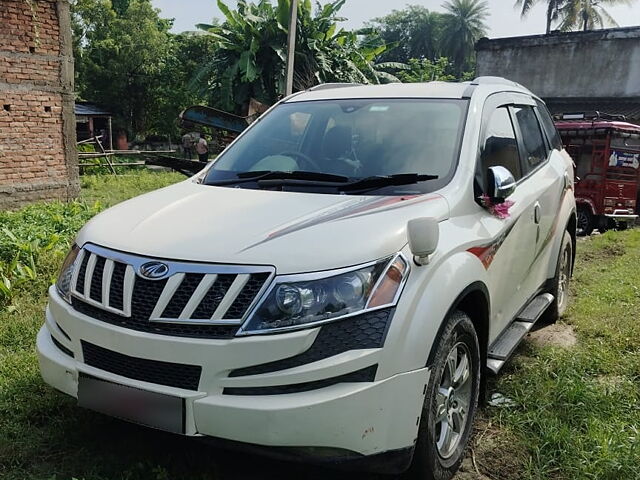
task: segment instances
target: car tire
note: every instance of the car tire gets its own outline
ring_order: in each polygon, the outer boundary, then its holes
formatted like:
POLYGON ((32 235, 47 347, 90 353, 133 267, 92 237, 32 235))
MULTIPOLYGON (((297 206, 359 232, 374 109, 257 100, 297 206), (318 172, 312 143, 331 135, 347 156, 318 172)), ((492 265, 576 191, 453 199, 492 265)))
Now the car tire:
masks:
POLYGON ((478 339, 474 326, 468 315, 460 311, 455 311, 447 320, 443 331, 437 340, 435 353, 431 366, 431 373, 426 391, 412 463, 403 478, 409 480, 450 480, 458 469, 464 458, 464 453, 470 437, 477 406, 480 387, 480 351, 478 339))
POLYGON ((589 236, 593 231, 595 227, 594 222, 594 218, 590 211, 586 208, 583 207, 578 209, 577 216, 577 227, 576 231, 578 236, 589 236))
POLYGON ((569 288, 570 280, 573 268, 573 244, 572 239, 568 231, 564 231, 562 242, 557 261, 555 275, 550 292, 554 297, 553 301, 546 311, 542 319, 544 323, 555 323, 565 312, 569 302, 569 288))

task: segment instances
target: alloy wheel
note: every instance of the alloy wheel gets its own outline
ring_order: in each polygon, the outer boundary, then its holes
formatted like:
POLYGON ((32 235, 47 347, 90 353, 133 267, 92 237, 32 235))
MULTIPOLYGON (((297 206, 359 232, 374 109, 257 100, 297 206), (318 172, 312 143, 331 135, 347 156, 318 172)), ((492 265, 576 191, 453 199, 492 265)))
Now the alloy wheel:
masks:
POLYGON ((564 248, 562 255, 559 273, 557 293, 558 297, 557 301, 559 310, 563 312, 563 310, 568 298, 568 291, 570 275, 570 268, 571 264, 570 253, 570 248, 564 248))
POLYGON ((468 420, 470 404, 472 399, 472 367, 470 351, 465 343, 457 342, 448 353, 445 367, 442 372, 436 396, 436 406, 435 433, 436 447, 440 456, 444 459, 451 457, 456 450, 463 436, 468 420))

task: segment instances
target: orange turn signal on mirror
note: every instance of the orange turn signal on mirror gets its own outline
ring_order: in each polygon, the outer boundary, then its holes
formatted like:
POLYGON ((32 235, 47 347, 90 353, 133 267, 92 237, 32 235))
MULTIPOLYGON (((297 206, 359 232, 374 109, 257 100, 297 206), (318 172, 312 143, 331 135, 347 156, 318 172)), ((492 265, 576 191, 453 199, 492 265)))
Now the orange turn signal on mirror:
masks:
POLYGON ((382 278, 371 295, 367 308, 372 308, 392 304, 396 297, 397 293, 405 278, 408 270, 408 265, 402 257, 398 256, 387 269, 382 278))

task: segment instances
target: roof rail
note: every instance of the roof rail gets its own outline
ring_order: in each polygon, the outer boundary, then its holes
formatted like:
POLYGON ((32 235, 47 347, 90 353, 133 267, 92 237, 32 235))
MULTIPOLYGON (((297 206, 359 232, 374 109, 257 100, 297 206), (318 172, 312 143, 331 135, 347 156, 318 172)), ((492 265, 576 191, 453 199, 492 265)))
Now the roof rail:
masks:
POLYGON ((310 92, 313 91, 318 91, 339 88, 351 87, 360 86, 364 85, 360 83, 324 83, 312 87, 306 90, 310 92))
POLYGON ((526 88, 520 84, 502 77, 494 76, 479 76, 474 79, 471 83, 471 85, 496 84, 515 86, 522 88, 526 88))

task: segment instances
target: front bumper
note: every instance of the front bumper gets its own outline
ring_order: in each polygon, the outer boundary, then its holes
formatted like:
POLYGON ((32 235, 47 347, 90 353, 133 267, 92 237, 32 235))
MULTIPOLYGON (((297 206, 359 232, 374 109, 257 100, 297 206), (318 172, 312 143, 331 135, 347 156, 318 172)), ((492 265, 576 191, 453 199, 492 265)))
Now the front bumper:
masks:
POLYGON ((210 436, 231 441, 269 447, 294 447, 316 452, 320 455, 340 451, 347 456, 368 456, 394 451, 406 451, 412 448, 417 434, 417 420, 422 409, 424 387, 428 381, 429 370, 425 368, 373 381, 338 383, 302 392, 273 395, 231 395, 224 393, 224 389, 306 383, 341 376, 377 363, 380 359, 382 349, 353 350, 307 364, 274 372, 238 377, 229 377, 229 372, 236 369, 278 360, 299 354, 310 347, 319 329, 306 330, 284 334, 219 340, 170 337, 134 331, 101 322, 76 312, 51 289, 45 324, 38 334, 37 347, 42 377, 48 384, 69 395, 77 397, 79 375, 84 374, 114 383, 185 399, 185 434, 210 436), (202 366, 202 374, 196 390, 187 390, 138 380, 92 367, 84 362, 82 341, 125 355, 152 360, 202 366))
POLYGON ((613 213, 604 215, 605 217, 610 218, 616 221, 623 222, 631 222, 635 221, 638 217, 638 215, 627 213, 630 211, 625 209, 626 210, 615 210, 613 213))

